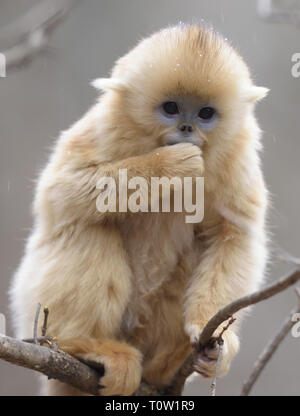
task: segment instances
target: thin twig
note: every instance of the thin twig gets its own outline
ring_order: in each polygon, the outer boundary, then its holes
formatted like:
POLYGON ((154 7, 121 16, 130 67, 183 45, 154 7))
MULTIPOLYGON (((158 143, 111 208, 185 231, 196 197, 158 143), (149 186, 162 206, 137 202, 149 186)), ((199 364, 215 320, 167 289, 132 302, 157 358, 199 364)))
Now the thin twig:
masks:
POLYGON ((47 329, 47 325, 49 313, 49 311, 48 307, 44 307, 44 320, 42 328, 42 336, 46 336, 47 329))
POLYGON ((279 260, 295 266, 300 266, 300 259, 294 256, 287 252, 283 249, 282 248, 278 248, 277 251, 277 257, 279 260))
POLYGON ((262 352, 256 361, 253 370, 247 379, 243 384, 243 386, 240 396, 248 396, 255 383, 265 367, 281 343, 290 331, 293 326, 296 323, 291 319, 294 314, 300 312, 299 306, 291 311, 290 315, 284 321, 279 330, 267 345, 262 352))
POLYGON ((237 319, 231 316, 226 326, 223 327, 221 332, 218 337, 218 341, 220 338, 221 340, 224 333, 236 320, 237 319))
POLYGON ((216 369, 215 376, 212 382, 211 387, 211 396, 216 396, 216 384, 217 378, 219 371, 220 364, 222 359, 222 354, 223 350, 224 342, 222 338, 221 338, 216 342, 218 342, 219 348, 217 361, 216 365, 216 369))
MULTIPOLYGON (((54 337, 48 336, 39 336, 36 338, 37 344, 42 344, 49 341, 50 342, 54 340, 54 337)), ((22 341, 27 343, 36 344, 35 339, 33 338, 24 338, 26 339, 22 339, 22 341)))
POLYGON ((216 396, 216 387, 217 379, 219 372, 220 365, 222 358, 223 348, 224 344, 223 335, 224 333, 229 327, 231 325, 235 322, 236 318, 231 317, 228 322, 226 326, 224 326, 216 341, 218 343, 219 347, 218 356, 216 365, 215 376, 212 382, 211 387, 211 396, 216 396))
POLYGON ((38 323, 39 317, 41 306, 41 305, 39 302, 38 304, 35 317, 34 324, 33 335, 34 343, 37 344, 38 344, 38 323))

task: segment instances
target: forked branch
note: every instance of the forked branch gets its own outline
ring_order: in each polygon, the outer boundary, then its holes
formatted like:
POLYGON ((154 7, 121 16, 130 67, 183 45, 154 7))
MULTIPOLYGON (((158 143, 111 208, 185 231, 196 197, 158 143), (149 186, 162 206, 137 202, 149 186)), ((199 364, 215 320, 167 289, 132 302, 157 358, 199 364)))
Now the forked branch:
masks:
MULTIPOLYGON (((98 395, 98 388, 99 378, 102 376, 105 369, 95 369, 88 366, 82 362, 62 351, 49 348, 37 344, 17 340, 6 336, 0 335, 0 358, 11 363, 41 372, 47 376, 71 385, 84 392, 94 395, 98 395)), ((208 340, 209 341, 216 328, 239 310, 273 296, 287 288, 296 282, 300 279, 300 272, 297 270, 286 277, 279 280, 278 282, 250 295, 237 300, 220 310, 207 324, 203 331, 200 341, 201 345, 205 345, 208 340)), ((135 395, 150 395, 154 396, 175 395, 180 395, 183 389, 185 381, 193 372, 193 358, 191 355, 181 367, 170 386, 160 390, 155 387, 143 382, 135 395)), ((51 337, 43 336, 35 338, 27 341, 46 341, 51 343, 51 337)), ((44 335, 46 326, 44 319, 44 335)))

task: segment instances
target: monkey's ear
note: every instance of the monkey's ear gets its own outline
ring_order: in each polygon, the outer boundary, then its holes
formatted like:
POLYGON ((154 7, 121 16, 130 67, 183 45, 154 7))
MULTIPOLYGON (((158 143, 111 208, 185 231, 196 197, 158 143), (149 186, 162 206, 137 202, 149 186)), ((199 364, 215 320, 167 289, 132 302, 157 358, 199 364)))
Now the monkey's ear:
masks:
POLYGON ((253 103, 262 99, 268 94, 269 90, 269 89, 264 87, 252 86, 250 90, 247 93, 247 101, 251 102, 253 103))
POLYGON ((91 82, 92 86, 99 90, 105 90, 103 91, 109 90, 124 91, 128 88, 127 87, 126 83, 122 80, 118 78, 99 78, 91 82))

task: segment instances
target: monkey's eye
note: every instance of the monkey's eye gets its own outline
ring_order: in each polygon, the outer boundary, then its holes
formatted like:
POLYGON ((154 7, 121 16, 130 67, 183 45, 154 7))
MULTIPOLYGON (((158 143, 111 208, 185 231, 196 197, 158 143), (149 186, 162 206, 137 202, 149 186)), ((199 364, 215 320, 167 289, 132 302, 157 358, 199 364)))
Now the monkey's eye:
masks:
POLYGON ((216 112, 216 110, 214 108, 210 107, 203 107, 199 112, 197 116, 203 120, 211 120, 215 114, 216 112))
POLYGON ((169 101, 164 103, 163 103, 162 107, 165 113, 169 115, 174 115, 179 113, 179 110, 176 102, 169 101))

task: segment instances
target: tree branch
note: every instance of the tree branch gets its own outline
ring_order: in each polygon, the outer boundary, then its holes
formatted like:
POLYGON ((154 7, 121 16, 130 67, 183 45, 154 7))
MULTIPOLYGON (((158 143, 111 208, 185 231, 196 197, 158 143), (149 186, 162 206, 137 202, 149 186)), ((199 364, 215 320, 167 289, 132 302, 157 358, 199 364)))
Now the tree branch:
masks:
MULTIPOLYGON (((262 301, 279 293, 297 282, 300 278, 300 271, 296 270, 290 274, 271 285, 250 295, 238 299, 220 310, 208 321, 201 334, 197 349, 208 343, 216 329, 224 322, 230 318, 239 310, 262 301)), ((180 395, 183 390, 186 379, 194 372, 194 368, 193 364, 194 360, 194 353, 192 353, 185 361, 178 371, 171 384, 167 389, 167 395, 180 395)))
POLYGON ((297 282, 300 278, 300 270, 296 270, 287 276, 282 278, 275 283, 270 285, 263 289, 255 292, 249 295, 238 299, 230 304, 219 310, 219 312, 210 319, 203 330, 200 337, 199 341, 199 345, 202 346, 207 344, 213 335, 218 326, 228 319, 233 315, 240 310, 269 298, 284 290, 297 282))
MULTIPOLYGON (((94 395, 98 395, 98 385, 99 379, 104 373, 105 369, 101 367, 96 369, 91 367, 62 351, 58 350, 54 350, 40 345, 26 343, 6 336, 0 335, 0 358, 14 364, 41 372, 47 376, 68 384, 84 392, 94 395)), ((205 336, 200 338, 201 345, 205 345, 204 341, 209 340, 217 327, 234 313, 241 309, 250 305, 266 299, 282 291, 300 279, 300 272, 297 270, 288 276, 269 286, 262 290, 235 301, 219 311, 207 324, 203 332, 205 336)), ((171 385, 164 388, 159 389, 143 381, 135 396, 148 395, 154 396, 177 395, 181 395, 186 379, 194 372, 193 365, 193 354, 191 354, 180 368, 175 376, 171 385)))
POLYGON ((36 344, 38 344, 38 323, 39 317, 41 306, 41 305, 39 302, 38 305, 35 317, 34 324, 33 337, 35 345, 36 344))
POLYGON ((84 392, 94 395, 98 395, 98 383, 100 374, 94 369, 79 361, 63 351, 54 351, 46 347, 17 340, 6 336, 0 335, 0 355, 1 359, 20 366, 35 370, 44 374, 50 378, 54 378, 66 383, 84 392))
POLYGON ((10 26, 2 31, 1 43, 11 43, 14 38, 13 44, 8 48, 2 52, 6 59, 6 69, 16 68, 32 60, 34 56, 44 50, 48 43, 51 35, 58 25, 64 21, 73 7, 77 2, 77 0, 45 0, 28 11, 25 15, 10 26))
MULTIPOLYGON (((290 331, 295 323, 292 319, 295 313, 300 313, 300 302, 299 300, 298 306, 291 311, 289 315, 284 321, 281 326, 279 330, 275 335, 269 342, 255 362, 253 370, 247 379, 243 384, 243 386, 240 396, 248 396, 258 378, 263 370, 278 348, 281 343, 290 331)), ((297 294, 299 299, 300 299, 299 290, 297 294)))

